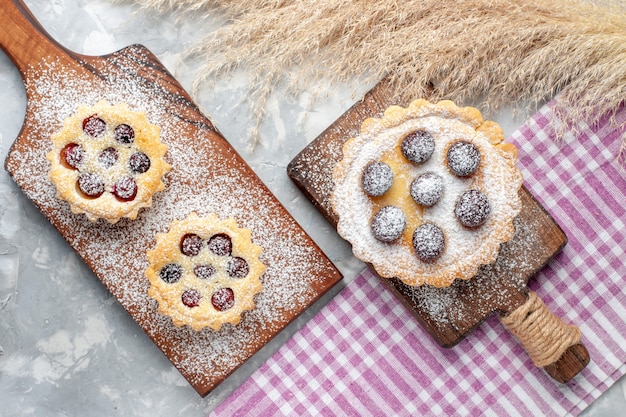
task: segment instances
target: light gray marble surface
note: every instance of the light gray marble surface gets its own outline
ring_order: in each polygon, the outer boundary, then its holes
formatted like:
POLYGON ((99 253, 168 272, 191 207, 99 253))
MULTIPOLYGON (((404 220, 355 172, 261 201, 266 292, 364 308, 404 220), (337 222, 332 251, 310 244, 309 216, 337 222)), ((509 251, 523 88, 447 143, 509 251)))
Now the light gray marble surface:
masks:
MULTIPOLYGON (((248 149, 249 133, 254 125, 253 117, 243 101, 246 93, 245 80, 235 77, 212 90, 201 89, 195 97, 196 102, 342 272, 346 279, 208 396, 201 398, 150 340, 13 182, 4 170, 0 170, 0 416, 169 416, 174 415, 205 416, 235 389, 302 325, 364 267, 352 256, 349 248, 286 176, 286 167, 290 160, 368 90, 370 86, 307 92, 297 99, 277 93, 268 103, 268 117, 262 128, 263 143, 253 151, 248 149), (310 105, 313 94, 322 98, 310 105)), ((27 0, 26 4, 49 33, 63 45, 76 52, 97 55, 106 54, 134 43, 141 43, 157 55, 186 89, 190 90, 198 68, 196 64, 181 61, 182 53, 219 24, 219 18, 214 22, 177 21, 177 16, 159 16, 105 0, 27 0)), ((4 160, 11 144, 20 131, 25 111, 25 93, 19 74, 5 54, 0 53, 0 160, 4 160)), ((584 413, 585 417, 620 416, 626 408, 626 382, 623 378, 584 413)), ((523 121, 523 115, 513 118, 504 112, 494 117, 503 125, 507 136, 523 121)))

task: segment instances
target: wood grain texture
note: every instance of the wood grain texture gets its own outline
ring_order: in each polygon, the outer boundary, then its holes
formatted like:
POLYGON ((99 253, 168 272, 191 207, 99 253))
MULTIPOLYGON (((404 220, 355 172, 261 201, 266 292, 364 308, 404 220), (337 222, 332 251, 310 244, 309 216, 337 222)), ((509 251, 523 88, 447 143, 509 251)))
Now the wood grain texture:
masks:
MULTIPOLYGON (((206 395, 296 318, 342 278, 340 273, 209 120, 202 114, 189 95, 152 53, 142 46, 134 45, 105 56, 85 56, 68 51, 49 37, 21 1, 0 0, 0 44, 19 69, 26 87, 27 107, 25 122, 5 161, 5 169, 146 333, 171 361, 201 396, 206 395), (186 150, 203 169, 198 176, 182 176, 182 166, 172 166, 164 196, 141 213, 136 221, 121 220, 118 224, 92 223, 70 212, 68 207, 54 200, 54 193, 42 192, 51 187, 44 172, 40 172, 48 149, 47 126, 41 126, 40 102, 47 99, 38 88, 40 73, 31 69, 43 63, 46 69, 51 61, 64 71, 51 81, 61 83, 54 90, 63 92, 64 82, 76 87, 67 77, 79 78, 84 86, 107 86, 120 80, 164 103, 160 116, 177 134, 163 139, 171 148, 186 150), (156 310, 156 303, 147 296, 147 280, 144 275, 145 251, 154 246, 155 236, 144 232, 150 215, 159 211, 159 203, 171 198, 179 209, 194 203, 201 208, 204 198, 214 198, 209 192, 216 187, 216 182, 225 183, 233 192, 224 196, 224 212, 233 211, 238 222, 262 226, 267 233, 262 234, 252 227, 253 239, 269 242, 261 255, 268 268, 262 279, 265 289, 257 298, 257 305, 265 306, 244 314, 239 326, 223 326, 219 333, 208 329, 198 332, 173 326, 170 320, 159 315, 156 310), (291 294, 278 278, 285 265, 293 268, 295 275, 290 277, 299 292, 291 294), (245 211, 248 202, 241 199, 256 199, 264 210, 245 211), (106 259, 116 246, 128 252, 118 260, 106 259), (97 244, 99 239, 105 239, 112 248, 97 244), (272 295, 282 295, 281 300, 273 300, 272 295), (189 190, 194 190, 194 195, 184 195, 189 190), (273 260, 281 266, 272 265, 273 260)), ((81 91, 67 91, 68 97, 80 97, 81 91)), ((157 226, 162 233, 167 230, 169 222, 157 226)))
MULTIPOLYGON (((491 265, 483 266, 477 276, 467 281, 456 280, 449 288, 436 288, 428 286, 410 287, 398 280, 381 278, 382 282, 441 346, 448 347, 456 345, 483 321, 493 313, 505 315, 525 303, 528 297, 527 281, 567 244, 567 237, 559 226, 528 191, 523 186, 520 192, 523 209, 515 221, 515 233, 512 239, 502 246, 498 259, 491 265)), ((410 103, 398 103, 393 96, 387 82, 383 80, 328 128, 291 161, 288 167, 288 175, 321 212, 330 223, 336 226, 337 218, 330 204, 330 197, 333 191, 332 168, 342 157, 342 147, 345 141, 358 134, 362 121, 370 117, 381 117, 384 110, 391 105, 406 106, 410 103)), ((546 370, 553 378, 561 382, 569 380, 587 365, 589 358, 583 345, 577 345, 564 354, 564 358, 546 370)))

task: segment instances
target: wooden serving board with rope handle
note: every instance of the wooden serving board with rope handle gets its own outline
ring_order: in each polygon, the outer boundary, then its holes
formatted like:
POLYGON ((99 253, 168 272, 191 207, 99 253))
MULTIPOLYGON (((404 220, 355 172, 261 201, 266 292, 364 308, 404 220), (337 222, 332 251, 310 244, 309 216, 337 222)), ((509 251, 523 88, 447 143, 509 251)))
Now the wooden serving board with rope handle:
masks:
MULTIPOLYGON (((428 286, 410 287, 398 280, 381 278, 386 287, 397 297, 441 346, 451 347, 463 340, 472 330, 493 313, 505 317, 525 304, 529 298, 527 282, 536 273, 555 255, 563 248, 567 241, 567 237, 559 226, 526 189, 522 187, 520 194, 524 208, 515 220, 516 232, 512 240, 502 246, 500 256, 494 264, 483 267, 477 276, 467 281, 455 281, 450 288, 436 288, 428 286)), ((370 117, 380 117, 385 109, 391 105, 409 105, 395 102, 388 84, 383 80, 360 101, 345 113, 293 159, 288 167, 288 175, 321 212, 330 223, 336 226, 337 218, 330 204, 330 197, 333 191, 332 168, 341 159, 343 142, 358 133, 363 120, 370 117)), ((589 363, 589 355, 584 345, 578 343, 568 348, 558 360, 543 367, 557 381, 564 382, 570 380, 589 363)))
POLYGON ((5 169, 133 318, 202 397, 207 394, 266 344, 342 278, 340 273, 208 119, 200 111, 188 94, 151 52, 141 45, 131 46, 106 56, 83 56, 68 50, 50 38, 21 0, 0 0, 0 45, 19 69, 26 87, 27 106, 24 124, 5 161, 5 169), (161 121, 161 140, 168 145, 168 157, 173 169, 166 176, 166 189, 157 195, 151 207, 140 212, 136 221, 124 219, 112 226, 103 221, 91 223, 81 215, 72 214, 67 204, 55 199, 54 187, 47 177, 46 153, 53 147, 48 134, 59 129, 64 120, 51 120, 50 115, 64 106, 72 107, 81 103, 82 98, 97 96, 110 97, 113 91, 121 101, 150 106, 155 112, 146 116, 161 121), (256 308, 244 313, 238 325, 224 325, 218 333, 210 329, 194 331, 187 327, 175 327, 169 318, 158 314, 156 302, 147 296, 148 281, 144 274, 147 263, 146 251, 155 246, 155 229, 164 234, 172 220, 182 220, 192 209, 200 211, 211 205, 220 217, 234 217, 241 227, 251 228, 253 242, 263 247, 260 258, 267 268, 262 278, 264 289, 255 298, 256 308))

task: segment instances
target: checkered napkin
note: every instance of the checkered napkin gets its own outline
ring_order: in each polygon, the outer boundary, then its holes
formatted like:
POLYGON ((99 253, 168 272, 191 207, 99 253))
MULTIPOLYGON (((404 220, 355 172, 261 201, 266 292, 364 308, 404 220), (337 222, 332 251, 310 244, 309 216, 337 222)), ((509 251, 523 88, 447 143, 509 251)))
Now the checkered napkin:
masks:
MULTIPOLYGON (((545 106, 512 136, 511 140, 517 144, 527 187, 557 220, 569 238, 568 245, 530 284, 554 313, 582 329, 583 341, 593 361, 571 382, 561 385, 535 367, 520 345, 493 316, 454 348, 445 349, 438 346, 369 270, 365 270, 281 348, 241 386, 214 411, 214 415, 298 416, 389 415, 485 416, 577 415, 626 372, 626 226, 626 175, 617 162, 622 131, 606 120, 593 128, 583 126, 579 134, 557 142, 551 137, 549 123, 553 116, 550 106, 545 106)), ((626 124, 626 107, 617 117, 617 124, 626 124)))

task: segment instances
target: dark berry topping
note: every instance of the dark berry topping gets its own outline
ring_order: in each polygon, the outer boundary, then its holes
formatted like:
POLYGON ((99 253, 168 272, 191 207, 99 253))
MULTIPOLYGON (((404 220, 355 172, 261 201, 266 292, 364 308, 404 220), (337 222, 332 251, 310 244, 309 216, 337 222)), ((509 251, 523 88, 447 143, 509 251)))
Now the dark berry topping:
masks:
POLYGON ((393 172, 389 166, 382 162, 370 162, 365 168, 362 174, 361 179, 362 187, 365 193, 371 196, 380 196, 387 192, 392 185, 394 176, 393 172))
POLYGON ((172 263, 164 266, 160 271, 159 276, 164 282, 172 284, 178 282, 181 278, 183 273, 183 269, 181 265, 172 263))
POLYGON ((490 203, 486 195, 478 190, 473 189, 464 192, 457 203, 455 209, 455 214, 459 220, 464 226, 472 228, 480 226, 485 223, 491 211, 490 203))
POLYGON ((244 278, 248 274, 249 270, 249 266, 247 262, 242 258, 238 257, 234 257, 230 259, 227 265, 227 271, 229 276, 235 278, 244 278))
POLYGON ((227 288, 222 288, 215 291, 211 299, 212 304, 216 310, 220 311, 224 311, 229 309, 233 307, 235 302, 233 289, 227 288))
POLYGON ((135 133, 132 127, 126 124, 122 124, 117 126, 114 130, 114 138, 120 143, 125 144, 129 144, 133 143, 135 137, 135 133))
POLYGON ((149 170, 151 163, 149 157, 145 154, 141 152, 136 152, 130 156, 129 161, 129 166, 132 171, 139 174, 147 172, 149 170))
POLYGON ((213 236, 209 239, 208 246, 210 250, 214 253, 219 256, 227 256, 231 254, 232 250, 232 245, 231 238, 226 234, 221 233, 213 236))
POLYGON ((195 234, 189 233, 190 234, 185 234, 182 238, 180 242, 180 251, 185 255, 190 257, 195 256, 199 254, 202 248, 203 242, 201 237, 195 234))
POLYGON ((401 209, 395 206, 386 206, 378 211, 372 220, 371 225, 371 229, 374 236, 377 240, 384 242, 391 242, 399 238, 402 234, 406 226, 406 218, 401 209))
POLYGON ((181 300, 184 305, 190 308, 197 307, 199 304, 202 297, 200 293, 197 290, 193 289, 189 289, 184 291, 181 297, 181 300))
POLYGON ((94 114, 84 119, 82 123, 82 127, 84 132, 91 137, 96 138, 100 136, 105 132, 106 128, 106 122, 94 114))
POLYGON ((68 143, 61 151, 60 156, 60 160, 62 164, 66 167, 70 169, 78 169, 82 162, 84 156, 84 152, 82 147, 75 143, 68 143))
POLYGON ((119 201, 126 202, 134 200, 137 194, 138 189, 136 181, 131 177, 124 177, 119 180, 116 183, 113 187, 112 192, 119 201))
POLYGON ((441 229, 437 226, 431 223, 424 223, 416 229, 413 235, 412 242, 415 253, 420 260, 424 262, 433 262, 442 254, 445 248, 445 238, 441 229))
POLYGON ((197 277, 201 279, 209 279, 216 273, 216 269, 213 266, 209 265, 199 264, 201 265, 196 265, 194 268, 194 272, 197 277))
POLYGON ((98 156, 98 160, 103 167, 108 168, 114 166, 117 162, 119 156, 117 151, 114 147, 110 147, 103 150, 98 156))
POLYGON ((417 130, 407 135, 401 142, 401 152, 406 159, 417 164, 421 164, 427 161, 433 154, 435 146, 435 142, 433 137, 428 131, 422 130, 417 130))
POLYGON ((410 192, 411 196, 416 203, 428 207, 435 205, 439 200, 443 193, 443 179, 438 175, 432 172, 428 172, 419 176, 411 183, 410 192))
POLYGON ((447 153, 447 161, 449 169, 456 175, 460 177, 466 177, 475 173, 480 165, 481 159, 481 155, 479 149, 474 144, 464 141, 459 141, 451 145, 447 153))
POLYGON ((103 179, 98 175, 94 173, 83 173, 78 177, 77 184, 79 189, 86 197, 91 198, 95 198, 100 197, 104 193, 105 189, 105 185, 103 179))

